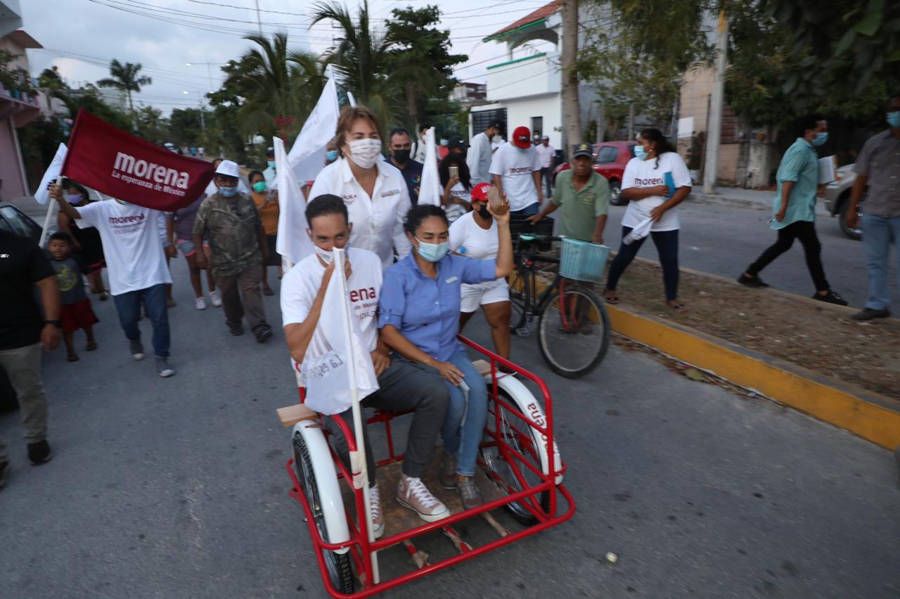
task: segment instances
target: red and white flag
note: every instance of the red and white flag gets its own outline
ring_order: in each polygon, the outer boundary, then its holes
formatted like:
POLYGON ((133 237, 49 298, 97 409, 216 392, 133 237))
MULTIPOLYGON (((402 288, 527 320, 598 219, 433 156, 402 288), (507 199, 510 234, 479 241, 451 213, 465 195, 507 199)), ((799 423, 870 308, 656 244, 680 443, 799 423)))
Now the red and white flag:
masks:
POLYGON ((66 159, 62 169, 62 175, 118 199, 146 207, 163 211, 173 211, 189 205, 199 197, 215 174, 212 164, 203 160, 182 156, 115 127, 82 109, 79 113, 69 141, 66 159))

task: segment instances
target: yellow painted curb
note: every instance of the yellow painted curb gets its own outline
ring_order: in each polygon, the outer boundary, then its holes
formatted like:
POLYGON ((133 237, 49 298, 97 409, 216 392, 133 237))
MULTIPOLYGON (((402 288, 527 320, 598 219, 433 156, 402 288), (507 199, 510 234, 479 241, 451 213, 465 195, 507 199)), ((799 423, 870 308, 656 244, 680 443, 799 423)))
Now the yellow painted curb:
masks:
POLYGON ((867 391, 852 392, 831 384, 821 376, 759 354, 755 356, 746 350, 688 328, 667 323, 614 306, 607 305, 613 330, 625 336, 652 347, 677 359, 711 372, 740 386, 755 390, 777 401, 824 421, 847 430, 869 441, 891 450, 900 447, 900 411, 889 408, 892 400, 867 391))

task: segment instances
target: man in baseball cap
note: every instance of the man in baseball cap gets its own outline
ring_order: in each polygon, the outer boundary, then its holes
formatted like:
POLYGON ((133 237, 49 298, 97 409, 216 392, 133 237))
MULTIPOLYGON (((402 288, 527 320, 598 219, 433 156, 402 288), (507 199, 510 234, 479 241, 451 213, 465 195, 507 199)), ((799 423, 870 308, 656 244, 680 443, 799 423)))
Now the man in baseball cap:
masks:
POLYGON ((531 143, 531 133, 528 127, 519 126, 514 129, 510 142, 500 147, 494 154, 489 171, 492 177, 494 185, 505 199, 509 202, 512 219, 524 219, 536 214, 544 198, 541 186, 541 167, 539 155, 531 143))

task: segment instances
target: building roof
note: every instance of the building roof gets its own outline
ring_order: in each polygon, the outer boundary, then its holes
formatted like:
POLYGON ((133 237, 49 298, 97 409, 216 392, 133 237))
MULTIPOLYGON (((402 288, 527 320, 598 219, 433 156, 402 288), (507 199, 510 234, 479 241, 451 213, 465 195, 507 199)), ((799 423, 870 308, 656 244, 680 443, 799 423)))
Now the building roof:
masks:
POLYGON ((11 32, 4 37, 23 49, 39 49, 44 47, 23 29, 18 29, 11 32))
POLYGON ((552 15, 561 9, 561 0, 553 0, 553 1, 539 8, 500 30, 484 38, 483 41, 502 40, 507 34, 524 29, 530 29, 537 26, 542 25, 546 18, 552 15))

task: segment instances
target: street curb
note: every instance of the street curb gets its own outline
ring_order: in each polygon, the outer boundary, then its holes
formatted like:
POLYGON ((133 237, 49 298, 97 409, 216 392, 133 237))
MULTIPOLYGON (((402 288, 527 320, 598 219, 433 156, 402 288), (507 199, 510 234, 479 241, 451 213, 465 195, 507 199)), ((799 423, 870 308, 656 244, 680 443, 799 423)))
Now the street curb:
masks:
POLYGON ((892 450, 900 446, 900 410, 896 409, 897 402, 886 397, 805 369, 700 332, 688 327, 665 321, 621 305, 607 305, 613 330, 640 343, 647 345, 674 358, 715 374, 739 386, 750 389, 820 420, 839 427, 880 446, 892 450))

